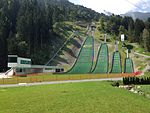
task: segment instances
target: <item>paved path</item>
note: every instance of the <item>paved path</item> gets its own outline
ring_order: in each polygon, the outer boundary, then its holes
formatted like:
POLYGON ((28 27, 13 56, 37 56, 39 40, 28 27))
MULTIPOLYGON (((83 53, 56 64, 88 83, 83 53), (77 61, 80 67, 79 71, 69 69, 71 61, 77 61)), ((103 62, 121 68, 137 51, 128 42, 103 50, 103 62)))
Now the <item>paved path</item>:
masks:
POLYGON ((150 58, 150 56, 146 55, 140 53, 134 52, 134 54, 145 57, 146 58, 150 58))
POLYGON ((79 80, 73 80, 61 81, 57 81, 45 82, 31 83, 26 83, 12 84, 4 85, 0 85, 0 88, 13 87, 28 86, 42 85, 51 84, 55 84, 70 83, 74 83, 83 82, 87 82, 102 81, 113 81, 122 80, 122 78, 106 78, 102 79, 93 79, 79 80))

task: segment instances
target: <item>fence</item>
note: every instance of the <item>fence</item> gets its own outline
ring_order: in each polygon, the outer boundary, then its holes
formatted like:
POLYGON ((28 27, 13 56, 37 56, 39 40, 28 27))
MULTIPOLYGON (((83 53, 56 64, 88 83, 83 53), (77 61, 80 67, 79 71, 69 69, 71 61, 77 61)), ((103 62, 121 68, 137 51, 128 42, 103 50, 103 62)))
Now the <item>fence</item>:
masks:
POLYGON ((133 76, 133 74, 33 74, 35 75, 30 75, 19 77, 21 76, 15 76, 11 78, 7 78, 6 80, 6 78, 0 79, 0 83, 1 85, 4 84, 11 84, 26 83, 44 82, 57 81, 73 80, 77 80, 92 79, 110 78, 115 78, 124 77, 133 76))

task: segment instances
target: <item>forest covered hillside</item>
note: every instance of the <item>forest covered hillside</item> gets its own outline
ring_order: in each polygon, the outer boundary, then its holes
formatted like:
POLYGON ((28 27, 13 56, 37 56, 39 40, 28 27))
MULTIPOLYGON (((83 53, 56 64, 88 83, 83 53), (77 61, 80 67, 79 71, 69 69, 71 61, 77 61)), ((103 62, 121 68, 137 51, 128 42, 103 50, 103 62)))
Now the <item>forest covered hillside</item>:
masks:
POLYGON ((32 63, 35 64, 43 64, 47 62, 48 60, 53 54, 63 43, 69 36, 60 34, 62 33, 54 32, 56 31, 62 27, 62 26, 57 25, 56 27, 57 22, 70 21, 74 22, 77 21, 84 21, 82 20, 89 22, 93 20, 97 21, 101 15, 101 14, 98 13, 90 9, 83 7, 84 6, 75 5, 67 0, 1 0, 0 3, 0 67, 1 71, 6 70, 7 66, 7 55, 10 54, 15 54, 19 56, 25 57, 29 57, 32 59, 32 63), (53 42, 58 42, 56 43, 53 42))
POLYGON ((80 31, 80 29, 76 29, 76 24, 79 23, 83 27, 94 21, 97 27, 96 29, 101 35, 106 33, 112 36, 115 40, 120 37, 121 34, 125 34, 127 41, 133 43, 137 43, 143 48, 145 52, 150 52, 150 17, 145 21, 138 19, 135 20, 131 17, 116 15, 113 14, 109 16, 96 12, 93 10, 79 5, 75 5, 67 0, 0 0, 0 71, 4 71, 7 70, 7 54, 15 54, 21 57, 28 57, 32 59, 32 64, 45 64, 64 43, 71 35, 76 30, 80 31), (66 24, 68 22, 74 23, 72 25, 66 24))

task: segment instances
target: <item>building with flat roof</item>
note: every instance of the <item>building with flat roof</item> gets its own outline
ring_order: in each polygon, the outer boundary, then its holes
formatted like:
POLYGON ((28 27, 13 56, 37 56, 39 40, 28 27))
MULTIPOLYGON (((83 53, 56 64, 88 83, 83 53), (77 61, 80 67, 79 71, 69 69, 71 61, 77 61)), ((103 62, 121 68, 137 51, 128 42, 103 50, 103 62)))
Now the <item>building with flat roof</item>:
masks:
POLYGON ((13 68, 15 76, 16 75, 28 74, 41 73, 48 73, 63 72, 64 70, 64 69, 60 67, 56 66, 52 66, 38 65, 32 65, 32 60, 29 58, 18 57, 17 55, 8 55, 8 66, 11 70, 13 68))

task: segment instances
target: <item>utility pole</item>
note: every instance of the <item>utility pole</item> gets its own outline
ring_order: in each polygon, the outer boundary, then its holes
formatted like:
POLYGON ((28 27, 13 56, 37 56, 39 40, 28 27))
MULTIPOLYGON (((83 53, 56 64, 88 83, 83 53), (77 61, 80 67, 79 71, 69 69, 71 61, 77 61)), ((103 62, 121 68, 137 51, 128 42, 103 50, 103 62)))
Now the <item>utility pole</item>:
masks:
POLYGON ((118 41, 116 39, 115 44, 115 52, 119 51, 118 50, 118 41))
POLYGON ((126 50, 127 58, 129 58, 129 50, 128 49, 126 50))

